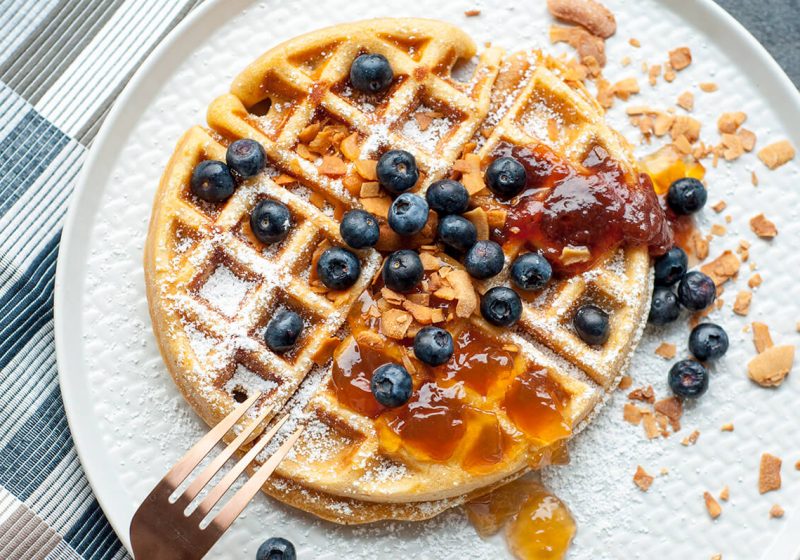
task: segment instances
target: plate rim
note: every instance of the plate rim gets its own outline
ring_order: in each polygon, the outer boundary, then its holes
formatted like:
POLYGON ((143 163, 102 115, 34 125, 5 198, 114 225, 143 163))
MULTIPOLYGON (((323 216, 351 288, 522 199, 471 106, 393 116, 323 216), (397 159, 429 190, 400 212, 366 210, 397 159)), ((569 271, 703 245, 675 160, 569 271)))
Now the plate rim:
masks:
MULTIPOLYGON (((144 60, 118 97, 102 124, 89 150, 73 190, 62 230, 54 283, 54 332, 58 378, 64 407, 75 449, 94 496, 123 545, 130 553, 129 522, 128 513, 112 491, 117 483, 102 467, 108 464, 108 458, 95 452, 96 439, 90 438, 91 428, 87 423, 95 417, 82 414, 81 399, 89 398, 81 392, 82 355, 71 351, 72 346, 81 346, 82 334, 69 319, 81 311, 82 289, 85 279, 82 265, 85 261, 86 244, 90 231, 84 224, 93 222, 82 218, 96 215, 100 197, 90 197, 102 193, 110 173, 109 158, 104 158, 104 152, 116 143, 124 144, 124 139, 109 140, 116 135, 126 139, 131 128, 126 122, 125 107, 140 90, 151 88, 152 75, 158 75, 161 66, 170 66, 169 58, 181 62, 181 38, 203 24, 215 29, 243 7, 251 4, 256 0, 206 0, 175 26, 144 60), (99 173, 106 181, 91 181, 99 173), (224 17, 214 19, 218 11, 224 17)), ((695 11, 709 16, 703 20, 711 38, 719 44, 726 35, 741 42, 735 47, 759 65, 748 77, 757 84, 768 82, 771 90, 758 89, 765 98, 780 98, 781 102, 789 102, 788 112, 796 117, 786 123, 787 134, 797 143, 797 134, 790 131, 800 129, 800 92, 777 62, 766 49, 739 21, 712 0, 656 0, 665 9, 678 14, 688 11, 695 11)), ((795 522, 786 524, 761 557, 766 560, 779 557, 800 558, 800 518, 795 522)))

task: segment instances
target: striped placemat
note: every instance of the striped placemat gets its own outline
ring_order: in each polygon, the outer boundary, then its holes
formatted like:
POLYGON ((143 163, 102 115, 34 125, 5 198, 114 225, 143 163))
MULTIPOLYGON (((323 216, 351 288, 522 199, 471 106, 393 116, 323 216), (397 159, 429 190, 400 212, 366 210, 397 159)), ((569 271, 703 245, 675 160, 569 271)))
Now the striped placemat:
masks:
POLYGON ((67 424, 57 380, 53 331, 53 288, 57 251, 67 202, 89 146, 112 103, 149 52, 199 1, 195 0, 0 0, 0 560, 128 558, 127 554, 103 514, 82 471, 67 424))

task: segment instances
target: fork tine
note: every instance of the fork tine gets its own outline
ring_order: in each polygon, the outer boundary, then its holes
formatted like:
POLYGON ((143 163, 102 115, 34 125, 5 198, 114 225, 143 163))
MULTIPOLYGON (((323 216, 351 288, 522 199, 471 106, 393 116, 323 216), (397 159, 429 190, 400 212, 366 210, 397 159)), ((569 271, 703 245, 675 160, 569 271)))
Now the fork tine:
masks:
POLYGON ((301 424, 296 431, 289 436, 274 453, 250 478, 236 493, 212 521, 217 530, 224 532, 241 513, 291 449, 296 441, 305 429, 305 425, 301 424))
POLYGON ((246 468, 272 439, 277 432, 287 420, 289 416, 283 416, 266 432, 262 436, 244 456, 225 475, 214 488, 211 489, 208 494, 198 506, 196 511, 204 517, 217 503, 246 468))
POLYGON ((230 458, 256 429, 260 426, 265 419, 272 411, 270 407, 265 407, 246 429, 241 432, 221 453, 217 455, 189 485, 182 495, 183 498, 191 502, 208 483, 211 479, 225 464, 230 458))
POLYGON ((163 480, 172 484, 177 488, 200 462, 257 400, 262 392, 256 392, 221 421, 191 448, 172 468, 165 476, 163 480))

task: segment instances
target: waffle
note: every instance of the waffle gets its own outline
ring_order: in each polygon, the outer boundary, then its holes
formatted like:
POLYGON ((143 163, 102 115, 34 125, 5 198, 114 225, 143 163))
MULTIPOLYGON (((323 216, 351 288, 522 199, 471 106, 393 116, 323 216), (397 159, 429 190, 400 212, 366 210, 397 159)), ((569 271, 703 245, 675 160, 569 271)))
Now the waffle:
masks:
MULTIPOLYGON (((449 326, 513 356, 513 372, 486 388, 459 384, 464 430, 452 443, 449 457, 434 459, 391 431, 386 415, 374 418, 343 405, 332 379, 333 364, 344 345, 377 336, 373 324, 357 325, 367 298, 378 297, 381 253, 374 249, 356 251, 363 267, 358 283, 341 293, 321 289, 312 268, 321 247, 345 245, 338 232, 338 220, 347 209, 363 207, 385 218, 387 198, 364 195, 370 184, 370 163, 385 149, 404 149, 414 154, 420 169, 419 193, 436 180, 468 172, 464 162, 483 161, 500 142, 522 145, 546 144, 569 160, 579 162, 592 147, 601 146, 629 174, 637 173, 628 145, 603 123, 602 110, 579 82, 569 80, 561 64, 536 52, 506 56, 500 49, 488 48, 477 56, 474 41, 453 25, 422 19, 378 19, 324 29, 288 41, 263 54, 235 79, 230 92, 213 101, 207 112, 209 128, 193 127, 182 136, 165 170, 156 195, 145 254, 145 276, 153 328, 169 371, 185 398, 208 424, 215 424, 254 390, 265 393, 245 423, 266 406, 276 415, 288 411, 287 431, 302 420, 308 427, 295 448, 264 487, 265 492, 289 504, 338 523, 361 523, 384 519, 423 520, 486 492, 559 455, 564 441, 582 428, 616 385, 639 338, 646 316, 651 284, 647 247, 624 247, 603 256, 587 270, 569 276, 524 301, 523 319, 512 329, 497 329, 472 312, 449 326), (265 172, 241 183, 232 197, 222 204, 209 204, 194 197, 187 186, 194 166, 206 159, 224 160, 226 147, 237 138, 253 138, 263 145, 270 164, 265 172), (523 433, 504 393, 511 383, 534 370, 544 377, 557 398, 562 432, 548 438, 523 433), (346 83, 351 61, 361 52, 382 53, 390 62, 396 78, 388 93, 370 97, 353 92, 346 83), (248 219, 253 206, 267 197, 288 205, 294 222, 288 238, 266 248, 251 235, 248 219), (301 340, 289 354, 275 355, 263 342, 263 331, 271 315, 286 307, 299 313, 306 323, 301 340), (577 337, 570 323, 573 309, 590 300, 611 313, 611 337, 601 348, 589 346, 577 337), (487 441, 502 441, 500 454, 475 462, 476 450, 487 441), (311 143, 328 144, 333 137, 332 156, 308 152, 311 143), (528 127, 524 124, 555 122, 560 126, 528 127), (423 131, 417 114, 430 121, 423 131), (317 142, 320 129, 330 137, 317 142)), ((435 252, 423 230, 414 247, 430 252, 431 270, 453 280, 467 276, 459 264, 435 252)), ((382 225, 380 250, 386 252, 401 243, 382 225)), ((508 280, 506 270, 491 281, 473 284, 478 293, 508 280)), ((492 212, 492 201, 479 192, 477 209, 492 212)), ((522 247, 505 244, 510 259, 522 247)))

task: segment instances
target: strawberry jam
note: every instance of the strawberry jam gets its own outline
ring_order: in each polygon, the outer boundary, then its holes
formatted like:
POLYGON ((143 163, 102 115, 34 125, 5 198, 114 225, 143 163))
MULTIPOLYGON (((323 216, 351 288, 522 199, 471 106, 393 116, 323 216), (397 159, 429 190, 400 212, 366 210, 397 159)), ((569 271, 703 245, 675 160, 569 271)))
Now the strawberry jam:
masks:
POLYGON ((501 242, 521 243, 533 250, 540 250, 559 272, 574 273, 589 269, 599 259, 622 244, 649 245, 653 254, 663 254, 672 244, 672 233, 650 179, 645 173, 629 178, 602 147, 597 146, 588 153, 579 167, 560 157, 546 146, 520 147, 501 142, 493 151, 491 159, 506 156, 515 157, 526 169, 528 178, 525 190, 509 204, 507 221, 498 236, 501 242), (562 251, 567 247, 588 249, 590 255, 579 262, 561 262, 562 251))

